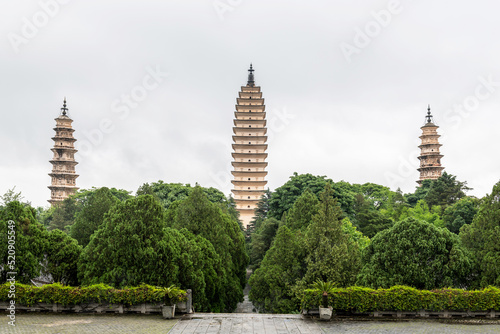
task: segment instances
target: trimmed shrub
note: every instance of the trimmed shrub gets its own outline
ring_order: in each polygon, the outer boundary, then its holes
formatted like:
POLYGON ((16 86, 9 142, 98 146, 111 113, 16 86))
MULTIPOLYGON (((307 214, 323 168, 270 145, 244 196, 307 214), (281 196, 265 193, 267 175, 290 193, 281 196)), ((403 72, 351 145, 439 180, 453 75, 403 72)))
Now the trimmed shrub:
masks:
MULTIPOLYGON (((458 289, 420 290, 405 286, 395 286, 388 289, 374 289, 362 287, 336 288, 328 295, 329 303, 335 311, 355 312, 390 311, 416 311, 420 310, 439 311, 449 310, 450 311, 479 311, 500 310, 500 289, 496 287, 491 286, 481 290, 474 290, 470 291, 458 289)), ((321 303, 321 291, 316 289, 305 289, 301 299, 303 309, 317 308, 321 303)))
MULTIPOLYGON (((99 284, 82 287, 78 287, 64 286, 58 283, 50 284, 39 287, 16 283, 15 296, 16 303, 29 306, 39 303, 47 303, 67 305, 95 303, 122 304, 131 305, 152 302, 162 302, 166 304, 172 304, 187 299, 186 291, 180 289, 173 286, 169 287, 156 287, 144 284, 137 287, 126 287, 122 289, 116 289, 103 284, 99 284)), ((9 301, 10 283, 0 285, 0 301, 9 301)))

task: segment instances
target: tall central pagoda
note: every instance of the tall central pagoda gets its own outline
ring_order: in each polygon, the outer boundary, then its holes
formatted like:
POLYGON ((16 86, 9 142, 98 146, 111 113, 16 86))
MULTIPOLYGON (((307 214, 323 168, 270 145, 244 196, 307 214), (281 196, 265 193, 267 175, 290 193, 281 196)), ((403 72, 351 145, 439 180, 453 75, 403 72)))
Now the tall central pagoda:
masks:
POLYGON ((242 224, 246 228, 253 218, 259 201, 264 193, 264 188, 267 183, 265 179, 267 172, 265 169, 267 166, 266 157, 267 159, 267 135, 265 106, 261 91, 259 86, 255 86, 252 63, 249 70, 247 85, 242 87, 237 100, 233 131, 233 143, 232 147, 234 151, 232 154, 233 160, 232 165, 234 169, 232 172, 233 178, 232 183, 234 187, 232 191, 242 224))
POLYGON ((67 115, 66 99, 64 99, 63 107, 61 109, 61 114, 55 120, 57 125, 54 129, 56 133, 52 139, 54 142, 54 146, 51 150, 53 153, 53 157, 50 161, 53 167, 49 176, 51 176, 51 186, 47 187, 51 190, 51 199, 47 201, 53 206, 61 202, 79 189, 76 185, 76 179, 79 175, 75 174, 75 166, 79 163, 75 161, 74 154, 78 151, 73 147, 76 140, 73 136, 74 129, 72 127, 73 120, 67 115))
POLYGON ((421 150, 421 154, 418 158, 420 161, 420 168, 416 169, 420 172, 420 177, 417 182, 420 186, 424 180, 427 179, 435 180, 439 178, 444 168, 441 165, 441 159, 443 156, 440 152, 441 145, 438 140, 440 136, 437 132, 438 126, 434 124, 433 116, 431 114, 429 105, 427 114, 425 125, 421 127, 422 131, 422 135, 419 137, 421 140, 421 145, 418 146, 421 150))

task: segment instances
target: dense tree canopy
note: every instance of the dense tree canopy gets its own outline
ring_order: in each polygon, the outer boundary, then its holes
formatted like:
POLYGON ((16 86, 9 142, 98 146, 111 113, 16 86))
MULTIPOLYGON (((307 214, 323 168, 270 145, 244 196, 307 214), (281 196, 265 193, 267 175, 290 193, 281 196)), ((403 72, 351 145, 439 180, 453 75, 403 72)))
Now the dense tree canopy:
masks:
POLYGON ((36 211, 28 205, 15 201, 10 201, 4 206, 0 208, 0 283, 6 282, 7 276, 7 272, 16 272, 16 281, 27 284, 33 278, 40 276, 42 273, 42 264, 45 252, 48 246, 47 233, 46 229, 35 220, 36 211), (11 246, 11 257, 9 257, 9 243, 11 246), (15 243, 7 242, 14 239, 15 243), (10 219, 15 224, 9 224, 10 219))
POLYGON ((78 278, 77 274, 79 257, 82 250, 77 241, 58 229, 51 231, 48 235, 48 243, 46 251, 45 273, 52 275, 51 276, 54 282, 58 282, 69 285, 78 285, 78 278))
POLYGON ((232 219, 230 215, 224 213, 220 206, 215 203, 210 202, 208 198, 204 193, 201 187, 196 187, 185 200, 173 203, 169 208, 166 219, 168 226, 178 229, 185 228, 194 234, 202 236, 212 243, 216 252, 220 256, 224 271, 224 273, 219 279, 224 280, 224 298, 226 307, 231 310, 236 306, 237 302, 242 301, 243 297, 243 291, 246 281, 246 267, 248 263, 248 257, 245 246, 244 236, 238 223, 232 219))
POLYGON ((81 205, 80 209, 76 214, 75 223, 71 226, 70 233, 71 237, 77 240, 80 245, 84 247, 90 242, 90 237, 98 228, 103 222, 104 216, 110 209, 114 205, 119 201, 108 188, 104 187, 94 191, 81 205))
POLYGON ((478 210, 479 202, 476 198, 464 197, 454 204, 446 208, 443 215, 444 226, 449 229, 452 233, 458 234, 461 227, 467 224, 471 224, 478 210))
POLYGON ((161 286, 165 286, 174 280, 176 272, 171 260, 176 251, 174 244, 166 244, 161 231, 165 226, 163 209, 152 196, 145 195, 130 199, 116 205, 109 212, 103 224, 93 235, 89 244, 82 252, 79 269, 79 273, 83 284, 104 283, 117 287, 132 286, 142 283, 161 286))
POLYGON ((363 261, 364 265, 358 278, 358 284, 375 288, 388 288, 395 285, 406 285, 421 289, 431 289, 445 287, 467 287, 472 267, 468 253, 457 236, 446 229, 437 227, 429 223, 412 218, 402 221, 397 223, 392 227, 377 234, 372 240, 371 244, 364 250, 363 261))
POLYGON ((302 282, 306 286, 318 280, 323 281, 330 281, 335 283, 340 286, 348 286, 354 283, 361 264, 360 252, 359 245, 344 231, 342 226, 343 214, 336 198, 333 198, 333 190, 329 184, 327 184, 324 191, 320 195, 320 202, 318 206, 318 212, 313 218, 311 223, 308 227, 305 236, 305 245, 307 254, 306 259, 306 272, 302 282))
POLYGON ((470 225, 467 224, 463 225, 460 231, 460 236, 466 247, 471 250, 476 270, 476 285, 483 287, 490 285, 500 286, 500 248, 499 244, 500 238, 500 181, 493 188, 492 193, 483 198, 477 214, 470 225))
POLYGON ((279 228, 273 245, 266 254, 260 268, 256 270, 250 278, 249 283, 251 287, 249 297, 260 311, 275 313, 289 313, 298 310, 300 301, 293 288, 296 284, 297 280, 303 277, 305 268, 304 260, 305 258, 305 248, 303 244, 303 238, 300 233, 295 233, 289 229, 285 224, 279 228))

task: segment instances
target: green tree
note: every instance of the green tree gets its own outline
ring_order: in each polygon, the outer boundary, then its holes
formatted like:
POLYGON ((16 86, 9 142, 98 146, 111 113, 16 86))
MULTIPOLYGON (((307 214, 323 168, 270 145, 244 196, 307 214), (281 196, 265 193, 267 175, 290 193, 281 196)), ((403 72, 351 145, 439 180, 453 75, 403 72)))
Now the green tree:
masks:
POLYGON ((45 272, 51 275, 54 282, 58 282, 69 285, 78 285, 78 279, 77 274, 79 257, 82 250, 82 247, 78 245, 77 241, 58 229, 49 232, 47 240, 48 242, 47 248, 45 253, 46 257, 45 268, 45 272))
POLYGON ((76 212, 78 211, 77 201, 71 196, 65 199, 60 203, 56 205, 52 215, 52 218, 48 227, 48 230, 58 229, 66 233, 70 230, 69 229, 74 222, 76 212))
POLYGON ((426 201, 431 207, 437 205, 441 206, 443 210, 448 206, 452 205, 460 199, 466 196, 465 192, 472 189, 467 186, 467 182, 461 182, 455 179, 457 177, 445 172, 436 180, 432 182, 431 186, 425 198, 426 201))
POLYGON ((476 267, 476 286, 485 287, 489 285, 493 285, 500 286, 500 250, 499 246, 500 234, 500 181, 493 188, 491 193, 483 198, 478 211, 470 225, 466 224, 461 227, 459 235, 465 246, 472 252, 474 263, 476 267))
POLYGON ((406 285, 421 289, 430 289, 448 287, 467 287, 471 269, 471 262, 468 252, 461 244, 457 236, 446 229, 437 227, 430 223, 413 218, 409 218, 403 221, 398 222, 392 227, 377 234, 363 253, 363 267, 358 277, 358 284, 375 288, 388 288, 395 285, 406 285))
POLYGON ((452 233, 458 234, 461 227, 466 224, 471 224, 478 210, 479 203, 477 199, 469 197, 464 197, 454 204, 446 208, 443 215, 444 226, 449 229, 452 233))
POLYGON ((15 190, 15 186, 11 189, 7 190, 7 191, 4 195, 0 196, 0 207, 4 207, 5 206, 11 202, 18 201, 16 202, 21 202, 24 198, 21 193, 22 192, 16 192, 15 190))
POLYGON ((180 229, 185 228, 195 235, 201 235, 213 244, 216 253, 221 257, 221 261, 225 268, 224 284, 224 303, 228 310, 234 309, 237 303, 243 299, 243 288, 246 282, 246 267, 248 263, 248 256, 246 252, 245 245, 244 236, 237 222, 231 219, 229 215, 224 213, 216 203, 212 203, 204 193, 201 187, 195 187, 194 189, 186 199, 172 204, 167 212, 167 216, 166 220, 169 226, 176 229, 180 229))
POLYGON ((84 249, 81 255, 78 271, 83 284, 105 283, 116 287, 133 286, 142 283, 161 286, 167 286, 176 280, 177 268, 171 260, 178 252, 178 244, 174 240, 169 244, 161 231, 165 226, 163 209, 160 205, 152 196, 144 195, 121 202, 112 207, 101 226, 92 236, 89 244, 84 249))
POLYGON ((280 220, 285 212, 291 209, 295 202, 306 189, 309 189, 312 193, 317 194, 325 188, 326 183, 332 181, 326 179, 326 176, 314 176, 310 174, 300 174, 295 173, 290 178, 290 180, 280 187, 275 190, 272 196, 269 204, 270 206, 269 216, 280 220))
POLYGON ((103 222, 105 214, 109 211, 112 206, 116 204, 119 200, 108 188, 104 187, 95 190, 89 194, 85 201, 81 204, 81 208, 76 214, 75 222, 70 229, 70 233, 71 237, 77 240, 79 245, 85 247, 90 241, 91 236, 103 222))
MULTIPOLYGON (((180 183, 165 183, 161 180, 156 182, 143 184, 136 192, 137 195, 143 195, 147 194, 152 195, 158 198, 165 209, 169 208, 171 204, 178 200, 186 200, 193 190, 200 186, 193 187, 189 184, 184 185, 180 183)), ((204 188, 200 187, 211 203, 226 203, 229 201, 222 192, 214 188, 204 188)))
POLYGON ((273 218, 269 218, 264 221, 260 226, 258 230, 254 232, 251 236, 251 240, 249 248, 250 264, 250 268, 253 270, 257 269, 260 265, 260 264, 266 253, 271 246, 274 239, 280 223, 279 221, 273 218))
POLYGON ((272 193, 268 188, 261 197, 260 201, 257 203, 257 207, 255 210, 255 216, 248 226, 246 233, 249 237, 254 231, 258 229, 263 222, 268 218, 268 214, 270 209, 270 201, 272 193))
POLYGON ((294 173, 286 183, 282 186, 276 189, 272 195, 270 202, 269 216, 277 219, 281 219, 283 214, 292 208, 293 205, 300 195, 307 189, 317 196, 325 187, 328 182, 333 189, 331 195, 337 199, 343 211, 348 214, 352 213, 352 206, 356 192, 356 187, 346 182, 342 181, 335 183, 330 179, 326 179, 326 176, 314 176, 310 174, 300 174, 294 173))
POLYGON ((426 180, 423 180, 420 186, 416 187, 416 189, 414 193, 406 194, 404 196, 409 206, 414 207, 420 200, 425 199, 432 185, 433 181, 429 179, 424 179, 426 180))
POLYGON ((401 215, 401 219, 405 219, 409 217, 412 217, 416 219, 425 221, 439 227, 444 227, 443 221, 440 215, 441 211, 441 206, 433 206, 431 209, 425 200, 419 200, 415 206, 404 211, 401 215))
MULTIPOLYGON (((354 215, 356 224, 361 232, 366 236, 370 238, 374 236, 379 232, 392 226, 393 222, 391 218, 388 217, 376 210, 370 202, 366 200, 362 194, 358 194, 356 197, 356 203, 354 207, 355 213, 354 215)), ((379 203, 378 206, 382 206, 382 203, 379 203)))
POLYGON ((7 275, 8 272, 16 272, 16 281, 27 284, 32 279, 40 276, 42 269, 42 262, 48 245, 47 240, 47 232, 45 228, 35 220, 36 211, 33 208, 17 201, 10 201, 4 207, 0 207, 0 283, 4 283, 10 276, 7 275), (10 220, 14 223, 9 223, 10 220))
POLYGON ((335 282, 340 286, 348 286, 353 284, 360 267, 360 254, 359 245, 343 231, 342 221, 343 214, 336 198, 333 198, 333 190, 331 185, 327 184, 324 191, 320 195, 320 202, 318 212, 313 218, 312 222, 306 230, 305 240, 307 255, 306 259, 307 271, 301 283, 302 286, 308 286, 318 280, 335 282))
POLYGON ((300 230, 305 231, 312 221, 314 216, 318 213, 319 205, 319 201, 316 195, 308 188, 298 197, 298 198, 292 207, 288 212, 286 218, 286 225, 292 230, 300 230))
POLYGON ((275 313, 291 313, 299 310, 301 299, 297 298, 293 288, 298 280, 303 277, 305 270, 304 257, 305 259, 305 248, 303 242, 303 236, 300 232, 296 233, 290 230, 286 225, 282 225, 278 230, 273 246, 269 250, 266 254, 260 268, 253 273, 249 280, 249 284, 251 288, 249 296, 255 306, 261 311, 275 313))
POLYGON ((57 207, 51 206, 47 208, 41 207, 37 207, 36 210, 36 217, 37 221, 43 225, 44 227, 48 228, 53 218, 53 214, 56 208, 57 207))

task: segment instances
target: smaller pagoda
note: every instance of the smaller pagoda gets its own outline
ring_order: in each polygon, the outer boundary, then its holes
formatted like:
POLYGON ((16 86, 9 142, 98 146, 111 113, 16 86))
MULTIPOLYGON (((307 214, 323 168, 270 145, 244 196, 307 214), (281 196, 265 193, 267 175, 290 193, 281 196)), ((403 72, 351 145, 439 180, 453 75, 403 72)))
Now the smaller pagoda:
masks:
POLYGON ((61 110, 61 114, 55 120, 57 125, 54 129, 56 133, 52 139, 54 142, 54 146, 51 150, 54 155, 50 162, 52 165, 52 171, 49 175, 51 178, 51 185, 48 187, 51 191, 51 199, 47 201, 53 206, 61 202, 79 189, 76 185, 76 179, 79 175, 75 174, 75 167, 78 163, 75 161, 74 154, 78 151, 73 147, 76 140, 73 136, 72 120, 67 114, 68 109, 65 98, 61 110))
POLYGON ((434 122, 430 107, 428 106, 425 124, 421 127, 422 131, 422 135, 419 137, 421 140, 421 145, 418 146, 421 151, 419 158, 420 162, 420 168, 416 169, 420 172, 420 177, 417 182, 420 186, 424 180, 428 179, 435 180, 440 177, 444 168, 441 165, 441 159, 443 156, 440 152, 441 145, 438 140, 440 136, 437 132, 438 127, 434 122))

